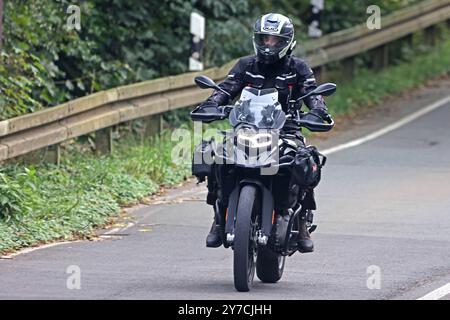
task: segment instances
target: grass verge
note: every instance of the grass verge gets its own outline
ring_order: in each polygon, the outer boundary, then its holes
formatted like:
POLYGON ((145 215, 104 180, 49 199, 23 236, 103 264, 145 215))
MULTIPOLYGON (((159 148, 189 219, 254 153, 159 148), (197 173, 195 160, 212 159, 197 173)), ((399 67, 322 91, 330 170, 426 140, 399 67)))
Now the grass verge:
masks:
POLYGON ((170 185, 183 181, 190 173, 190 166, 184 165, 175 166, 171 161, 172 144, 166 132, 162 139, 144 144, 130 143, 120 147, 113 155, 98 157, 86 152, 65 151, 62 164, 58 167, 50 165, 36 166, 11 165, 0 169, 0 255, 22 248, 55 240, 68 240, 91 237, 95 228, 108 224, 110 217, 118 215, 121 206, 137 203, 147 196, 157 191, 162 184, 170 185))

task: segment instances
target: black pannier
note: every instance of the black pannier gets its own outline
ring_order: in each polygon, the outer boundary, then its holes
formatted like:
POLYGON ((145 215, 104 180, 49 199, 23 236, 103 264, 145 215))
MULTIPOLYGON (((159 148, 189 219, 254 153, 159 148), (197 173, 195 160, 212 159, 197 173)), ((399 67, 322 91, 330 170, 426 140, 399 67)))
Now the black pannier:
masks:
POLYGON ((200 181, 204 181, 206 177, 210 175, 212 171, 212 167, 214 160, 214 155, 212 146, 211 141, 202 140, 202 142, 196 146, 194 151, 192 165, 192 174, 197 177, 200 181))
POLYGON ((326 159, 325 155, 320 154, 315 146, 307 146, 299 149, 296 154, 295 159, 292 170, 293 177, 298 185, 303 188, 315 188, 319 183, 321 179, 321 168, 325 165, 326 159))

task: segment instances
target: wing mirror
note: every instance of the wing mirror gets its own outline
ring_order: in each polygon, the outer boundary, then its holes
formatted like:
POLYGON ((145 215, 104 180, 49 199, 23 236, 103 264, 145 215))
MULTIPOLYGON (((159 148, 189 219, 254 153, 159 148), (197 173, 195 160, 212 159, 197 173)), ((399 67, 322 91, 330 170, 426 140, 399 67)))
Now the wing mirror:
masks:
POLYGON ((202 89, 206 89, 210 88, 211 89, 215 89, 220 91, 230 96, 230 94, 218 86, 213 80, 208 77, 202 75, 200 76, 196 76, 194 80, 198 87, 199 87, 202 89))

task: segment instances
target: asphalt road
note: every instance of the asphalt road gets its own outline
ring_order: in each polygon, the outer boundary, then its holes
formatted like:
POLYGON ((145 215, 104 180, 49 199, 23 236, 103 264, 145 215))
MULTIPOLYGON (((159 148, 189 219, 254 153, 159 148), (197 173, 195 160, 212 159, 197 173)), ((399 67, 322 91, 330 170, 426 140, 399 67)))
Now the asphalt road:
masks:
POLYGON ((190 185, 173 192, 158 203, 132 210, 136 223, 128 229, 116 231, 114 237, 100 241, 68 243, 16 256, 11 259, 0 259, 0 298, 9 299, 268 299, 416 299, 450 282, 450 103, 401 128, 368 143, 330 155, 321 184, 317 189, 319 208, 315 217, 319 228, 313 235, 316 251, 308 254, 296 254, 288 259, 282 280, 276 284, 263 284, 256 279, 252 291, 245 293, 236 293, 233 283, 231 250, 206 248, 204 242, 212 220, 211 208, 203 203, 205 186, 190 185), (68 266, 78 266, 80 271, 80 289, 67 289, 68 266))

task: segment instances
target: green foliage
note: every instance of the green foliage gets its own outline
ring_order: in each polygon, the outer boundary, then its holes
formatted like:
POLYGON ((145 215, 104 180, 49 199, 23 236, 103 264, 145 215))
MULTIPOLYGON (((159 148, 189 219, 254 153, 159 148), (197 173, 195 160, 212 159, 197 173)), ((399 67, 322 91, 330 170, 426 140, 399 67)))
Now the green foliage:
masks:
POLYGON ((23 199, 25 195, 24 191, 21 189, 21 185, 13 178, 0 173, 0 218, 9 219, 15 214, 19 214, 24 211, 29 211, 24 209, 21 205, 23 199))
MULTIPOLYGON (((220 65, 240 56, 252 54, 251 31, 255 18, 270 11, 279 12, 292 17, 297 28, 297 38, 304 39, 307 28, 306 21, 310 0, 300 0, 259 1, 251 0, 219 1, 213 0, 156 0, 140 1, 118 0, 90 0, 77 3, 69 0, 15 0, 5 2, 4 24, 5 52, 1 55, 0 78, 0 119, 5 119, 50 106, 103 89, 164 76, 186 72, 190 48, 189 17, 192 11, 201 12, 207 19, 204 58, 206 66, 220 65), (80 5, 81 21, 81 30, 68 30, 66 23, 69 15, 66 11, 70 4, 80 5)), ((323 31, 327 33, 362 22, 367 18, 366 9, 369 4, 379 4, 384 14, 418 0, 326 1, 326 8, 323 14, 323 31)))
MULTIPOLYGON (((107 59, 97 50, 98 44, 90 39, 89 36, 75 30, 69 30, 66 23, 69 16, 65 11, 72 2, 65 0, 51 1, 41 0, 25 1, 5 1, 4 26, 5 50, 9 66, 0 70, 0 79, 7 79, 3 82, 14 83, 19 90, 14 92, 11 88, 6 86, 1 88, 4 97, 0 114, 0 118, 6 118, 19 115, 25 112, 31 112, 43 106, 52 106, 79 96, 83 96, 103 88, 107 88, 125 83, 132 72, 127 64, 115 59, 107 59), (30 62, 33 73, 27 69, 30 62)), ((90 19, 92 4, 86 2, 81 4, 82 18, 90 19)))
POLYGON ((71 239, 74 234, 81 236, 90 236, 94 228, 105 224, 110 217, 118 213, 120 205, 136 203, 148 195, 153 193, 163 184, 175 184, 184 180, 190 173, 190 165, 174 166, 171 162, 171 151, 173 145, 167 132, 163 139, 142 145, 131 140, 111 156, 97 157, 88 153, 80 153, 72 151, 66 151, 63 162, 59 167, 43 165, 35 168, 13 165, 2 168, 0 172, 0 254, 9 250, 57 239, 71 239))
POLYGON ((36 56, 28 53, 16 47, 12 54, 0 53, 0 120, 20 115, 41 109, 40 97, 45 96, 45 82, 46 72, 44 67, 36 56))

